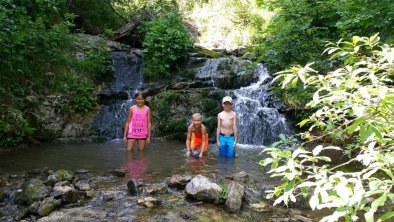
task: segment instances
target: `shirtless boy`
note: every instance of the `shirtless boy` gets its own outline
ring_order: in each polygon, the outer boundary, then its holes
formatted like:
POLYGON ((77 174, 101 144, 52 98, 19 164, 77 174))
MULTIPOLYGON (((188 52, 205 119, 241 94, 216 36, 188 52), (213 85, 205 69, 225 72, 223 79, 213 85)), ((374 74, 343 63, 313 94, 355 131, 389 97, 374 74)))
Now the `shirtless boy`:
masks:
POLYGON ((196 113, 192 115, 192 123, 188 126, 186 143, 187 151, 187 156, 191 155, 192 156, 197 158, 201 158, 203 155, 203 153, 206 153, 208 149, 208 136, 206 128, 204 124, 202 124, 202 119, 201 114, 197 113, 196 113), (197 148, 200 147, 200 151, 198 155, 198 153, 197 148))
POLYGON ((236 113, 232 109, 233 101, 231 97, 227 96, 222 99, 222 106, 224 110, 218 114, 217 139, 217 143, 219 147, 219 155, 226 157, 235 157, 235 147, 237 143, 237 128, 236 124, 237 118, 236 113))

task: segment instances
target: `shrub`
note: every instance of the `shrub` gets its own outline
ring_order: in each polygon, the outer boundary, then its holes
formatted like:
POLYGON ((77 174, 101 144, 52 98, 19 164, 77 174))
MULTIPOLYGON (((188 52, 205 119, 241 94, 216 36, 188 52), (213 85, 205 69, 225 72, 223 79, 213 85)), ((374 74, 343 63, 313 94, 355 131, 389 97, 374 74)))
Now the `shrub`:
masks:
POLYGON ((170 76, 170 71, 178 66, 177 65, 181 60, 186 58, 189 50, 191 49, 192 45, 189 34, 184 26, 180 15, 173 12, 154 21, 147 22, 143 25, 144 39, 143 45, 144 47, 143 53, 144 63, 144 73, 146 77, 157 80, 161 78, 166 78, 170 76))
MULTIPOLYGON (((314 135, 307 131, 301 135, 305 140, 292 151, 279 149, 277 145, 264 151, 268 153, 270 157, 259 163, 263 165, 271 165, 270 173, 274 176, 282 177, 283 183, 270 192, 268 198, 277 197, 275 204, 284 203, 288 205, 289 201, 296 202, 296 196, 308 196, 311 209, 335 208, 334 214, 323 217, 321 221, 338 221, 340 217, 348 221, 356 221, 362 212, 366 222, 376 221, 374 217, 378 209, 394 202, 394 140, 394 89, 388 77, 393 71, 394 53, 394 48, 387 45, 379 45, 379 37, 375 35, 369 38, 354 36, 350 42, 340 40, 336 43, 329 43, 325 52, 330 55, 332 59, 337 59, 343 62, 343 66, 325 75, 320 75, 311 70, 308 65, 304 67, 295 68, 280 73, 277 79, 281 79, 282 87, 291 87, 293 81, 301 81, 305 88, 313 87, 314 91, 313 98, 307 105, 316 110, 310 117, 300 122, 299 125, 310 124, 310 131, 316 128, 320 130, 321 135, 314 135), (332 143, 338 141, 354 151, 350 153, 350 161, 337 165, 329 164, 332 159, 321 154, 323 150, 333 149, 342 150, 345 155, 350 152, 338 146, 318 145, 310 151, 306 148, 309 143, 317 143, 322 142, 322 138, 330 138, 332 143)), ((394 211, 389 211, 381 215, 377 221, 383 221, 394 217, 394 211)))

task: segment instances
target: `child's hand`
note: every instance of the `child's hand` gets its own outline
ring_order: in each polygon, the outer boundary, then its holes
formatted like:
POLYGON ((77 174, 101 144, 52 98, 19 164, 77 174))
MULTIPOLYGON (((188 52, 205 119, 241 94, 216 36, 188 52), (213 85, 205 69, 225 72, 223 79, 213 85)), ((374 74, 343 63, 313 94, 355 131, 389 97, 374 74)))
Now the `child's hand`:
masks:
POLYGON ((148 145, 151 141, 149 136, 146 141, 147 144, 148 142, 148 145))
POLYGON ((236 140, 233 145, 234 149, 235 148, 237 144, 236 140))
POLYGON ((127 141, 127 137, 123 137, 123 143, 125 143, 126 145, 127 141))
POLYGON ((220 142, 218 140, 217 143, 218 147, 220 147, 220 142))
POLYGON ((202 158, 203 157, 203 153, 202 152, 199 154, 199 158, 202 158))

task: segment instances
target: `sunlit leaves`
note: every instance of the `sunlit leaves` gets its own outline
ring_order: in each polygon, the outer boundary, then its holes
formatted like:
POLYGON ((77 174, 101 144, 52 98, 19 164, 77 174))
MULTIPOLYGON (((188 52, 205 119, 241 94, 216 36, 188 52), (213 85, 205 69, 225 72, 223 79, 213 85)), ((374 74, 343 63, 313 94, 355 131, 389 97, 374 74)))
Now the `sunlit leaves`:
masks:
MULTIPOLYGON (((276 149, 266 150, 271 162, 277 162, 276 168, 271 168, 272 175, 281 176, 284 183, 276 188, 268 197, 272 198, 279 197, 275 203, 283 202, 287 205, 287 200, 292 201, 283 184, 292 184, 291 190, 295 196, 301 194, 309 199, 311 209, 335 208, 333 214, 323 218, 321 221, 336 221, 343 217, 347 221, 357 221, 362 211, 366 221, 375 221, 376 213, 378 209, 393 201, 394 197, 392 191, 394 187, 394 89, 389 77, 393 73, 392 54, 393 48, 379 45, 379 36, 375 35, 371 37, 354 37, 349 42, 341 40, 335 43, 329 43, 325 52, 331 55, 331 59, 343 60, 343 66, 324 75, 319 74, 309 69, 309 65, 304 67, 299 66, 280 72, 274 81, 280 81, 281 87, 294 87, 294 79, 300 80, 299 75, 304 75, 307 80, 302 82, 305 89, 315 89, 312 100, 306 105, 316 110, 310 117, 300 122, 300 126, 310 125, 309 130, 319 129, 321 135, 315 135, 310 132, 301 133, 304 143, 299 143, 291 155, 286 157, 276 154, 284 152, 276 149), (327 141, 340 141, 348 147, 355 150, 356 155, 352 156, 352 152, 347 150, 342 151, 352 157, 349 161, 336 166, 328 165, 332 159, 323 155, 325 149, 341 149, 337 147, 318 145, 310 150, 302 147, 310 142, 320 142, 323 137, 327 141), (363 167, 359 170, 346 168, 351 163, 357 163, 363 167), (306 187, 313 188, 308 193, 306 187), (306 73, 301 72, 306 69, 306 73)), ((377 220, 384 221, 394 216, 393 212, 387 212, 377 220)))

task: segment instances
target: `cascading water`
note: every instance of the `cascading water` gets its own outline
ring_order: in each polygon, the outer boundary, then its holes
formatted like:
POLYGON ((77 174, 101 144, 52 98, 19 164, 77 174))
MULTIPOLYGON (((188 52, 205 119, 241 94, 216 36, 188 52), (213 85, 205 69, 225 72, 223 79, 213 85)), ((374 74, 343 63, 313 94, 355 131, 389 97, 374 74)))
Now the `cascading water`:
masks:
MULTIPOLYGON (((251 69, 250 63, 234 58, 220 58, 216 59, 196 58, 201 65, 194 70, 196 74, 196 78, 205 82, 209 85, 213 86, 213 90, 222 88, 227 89, 226 93, 234 98, 234 103, 233 110, 237 112, 238 118, 239 143, 250 145, 267 145, 278 140, 280 134, 291 134, 290 130, 284 116, 278 112, 279 104, 270 93, 269 88, 270 77, 265 69, 261 64, 251 69), (230 79, 226 79, 229 73, 235 74, 230 79), (245 74, 248 70, 250 74, 245 74)), ((142 59, 135 55, 124 52, 112 52, 114 71, 114 80, 108 84, 102 91, 100 96, 103 104, 102 109, 96 117, 92 127, 93 132, 97 135, 112 139, 122 138, 122 134, 128 108, 135 102, 133 97, 137 91, 142 89, 144 83, 142 63, 142 59)))
POLYGON ((121 51, 122 52, 111 52, 114 70, 114 80, 108 84, 102 91, 100 96, 104 104, 101 110, 95 118, 92 129, 97 135, 112 139, 122 138, 123 129, 127 113, 128 108, 135 103, 134 98, 135 93, 142 88, 144 82, 143 73, 143 66, 142 59, 137 56, 136 55, 121 51))
POLYGON ((236 98, 234 101, 233 110, 238 114, 238 139, 241 144, 263 145, 267 145, 278 140, 280 134, 289 135, 291 132, 284 116, 278 112, 272 99, 272 96, 269 91, 269 83, 271 78, 265 68, 260 64, 256 67, 255 71, 259 78, 258 82, 246 87, 242 87, 232 91, 236 98))
POLYGON ((196 77, 201 80, 212 82, 213 88, 225 88, 234 90, 226 90, 226 94, 232 96, 234 100, 233 109, 237 114, 238 118, 238 143, 248 145, 268 145, 278 140, 280 134, 290 135, 291 131, 284 116, 277 111, 283 106, 278 100, 276 100, 269 90, 269 83, 272 78, 264 67, 260 64, 251 69, 250 62, 233 58, 221 58, 217 59, 207 59, 201 67, 197 68, 196 73, 196 77))

